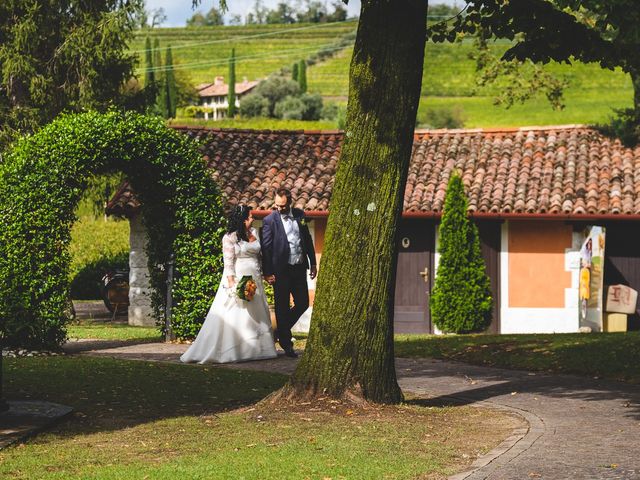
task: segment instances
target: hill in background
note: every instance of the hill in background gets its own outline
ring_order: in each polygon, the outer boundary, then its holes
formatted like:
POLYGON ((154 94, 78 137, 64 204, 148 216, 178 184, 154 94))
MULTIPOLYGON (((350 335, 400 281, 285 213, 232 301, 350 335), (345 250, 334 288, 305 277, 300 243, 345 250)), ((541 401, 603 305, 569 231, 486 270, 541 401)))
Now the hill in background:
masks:
MULTIPOLYGON (((301 59, 309 58, 324 50, 335 51, 334 56, 309 66, 307 71, 309 92, 321 94, 326 100, 345 105, 348 93, 348 73, 352 47, 336 48, 337 44, 346 37, 354 34, 357 25, 355 21, 337 23, 280 25, 260 25, 180 28, 162 28, 140 31, 131 49, 144 59, 144 37, 158 38, 162 48, 171 45, 176 68, 188 72, 193 84, 212 82, 216 75, 228 76, 228 58, 232 47, 236 48, 236 76, 239 81, 244 77, 253 80, 264 78, 301 59)), ((612 114, 612 108, 623 108, 632 105, 632 87, 628 76, 619 71, 602 70, 599 66, 576 63, 572 65, 549 64, 547 70, 570 81, 565 93, 565 110, 555 112, 543 96, 509 109, 492 104, 500 85, 476 90, 475 62, 468 57, 475 48, 471 40, 456 44, 426 44, 422 97, 417 122, 418 126, 433 123, 438 117, 438 113, 457 117, 468 128, 605 122, 612 114)), ((303 122, 290 122, 279 128, 331 128, 335 125, 318 124, 307 125, 303 122)), ((251 123, 230 120, 209 125, 250 127, 251 123)), ((492 50, 499 54, 507 48, 507 42, 493 44, 492 50)), ((262 126, 266 128, 278 128, 277 122, 262 126)))

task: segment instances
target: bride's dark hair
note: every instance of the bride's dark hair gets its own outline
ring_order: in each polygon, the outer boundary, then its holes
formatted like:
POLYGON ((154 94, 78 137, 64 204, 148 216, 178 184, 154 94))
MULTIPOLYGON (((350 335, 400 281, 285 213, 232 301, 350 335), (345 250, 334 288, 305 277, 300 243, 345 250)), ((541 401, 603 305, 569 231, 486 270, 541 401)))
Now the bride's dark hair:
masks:
POLYGON ((249 217, 250 210, 248 206, 240 204, 234 207, 231 211, 228 218, 227 233, 236 233, 238 241, 240 240, 249 241, 244 223, 249 217))

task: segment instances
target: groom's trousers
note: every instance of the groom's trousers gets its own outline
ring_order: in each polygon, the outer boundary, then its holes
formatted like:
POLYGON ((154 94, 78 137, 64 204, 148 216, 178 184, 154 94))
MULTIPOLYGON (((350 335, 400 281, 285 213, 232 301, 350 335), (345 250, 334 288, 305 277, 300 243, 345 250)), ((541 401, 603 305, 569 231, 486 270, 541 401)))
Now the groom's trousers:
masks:
POLYGON ((309 297, 306 277, 307 273, 307 267, 303 264, 297 265, 288 265, 283 271, 276 274, 276 280, 274 284, 274 298, 277 327, 277 333, 280 345, 283 349, 287 349, 292 346, 292 336, 291 329, 301 316, 305 312, 309 306, 309 297), (291 307, 290 300, 293 296, 293 307, 291 307))

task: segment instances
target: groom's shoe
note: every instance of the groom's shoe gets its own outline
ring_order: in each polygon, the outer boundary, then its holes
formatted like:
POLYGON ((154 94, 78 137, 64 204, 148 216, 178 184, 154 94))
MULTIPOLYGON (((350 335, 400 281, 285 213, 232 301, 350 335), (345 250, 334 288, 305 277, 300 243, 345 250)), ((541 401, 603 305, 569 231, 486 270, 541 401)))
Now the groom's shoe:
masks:
POLYGON ((295 351, 291 345, 290 347, 286 348, 284 348, 285 356, 292 358, 297 358, 298 356, 298 355, 295 351))

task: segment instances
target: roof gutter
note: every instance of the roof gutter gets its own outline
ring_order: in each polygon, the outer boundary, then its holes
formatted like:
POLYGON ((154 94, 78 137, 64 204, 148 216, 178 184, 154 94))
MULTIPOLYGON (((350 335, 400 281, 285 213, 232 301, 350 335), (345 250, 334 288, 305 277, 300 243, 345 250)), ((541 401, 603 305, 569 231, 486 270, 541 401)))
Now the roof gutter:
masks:
MULTIPOLYGON (((516 221, 520 220, 571 221, 640 221, 640 214, 569 214, 561 213, 557 214, 551 213, 505 213, 475 212, 470 214, 470 218, 492 220, 512 220, 516 221)), ((401 218, 412 219, 438 219, 442 216, 442 212, 408 212, 404 211, 401 218)), ((330 212, 314 210, 316 211, 305 211, 306 218, 328 218, 330 212)), ((252 210, 252 213, 255 218, 264 218, 274 210, 252 210)))

